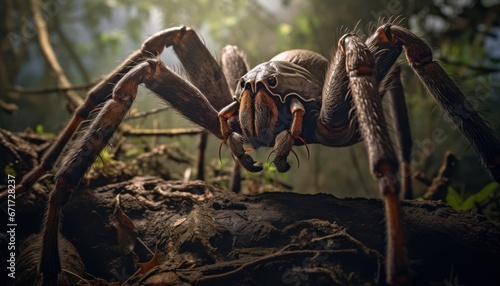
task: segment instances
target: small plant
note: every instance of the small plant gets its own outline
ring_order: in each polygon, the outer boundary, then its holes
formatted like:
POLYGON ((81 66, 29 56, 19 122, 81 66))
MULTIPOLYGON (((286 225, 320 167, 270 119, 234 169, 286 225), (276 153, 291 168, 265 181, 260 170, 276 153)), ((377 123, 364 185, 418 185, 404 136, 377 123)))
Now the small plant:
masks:
POLYGON ((274 164, 267 162, 263 164, 263 175, 264 181, 265 183, 270 184, 274 183, 277 179, 282 179, 280 180, 286 181, 287 177, 287 173, 282 173, 278 172, 278 171, 274 164))
POLYGON ((287 173, 280 173, 277 169, 273 163, 266 162, 262 164, 263 169, 261 173, 256 173, 246 172, 245 174, 246 178, 245 182, 247 187, 248 193, 255 194, 266 192, 271 192, 279 190, 284 188, 287 189, 291 189, 291 186, 286 185, 287 177, 287 173))
POLYGON ((14 168, 14 164, 12 163, 11 163, 6 166, 5 165, 4 172, 5 174, 9 174, 16 177, 17 173, 14 168))
POLYGON ((44 136, 48 138, 54 138, 54 133, 46 132, 45 131, 43 125, 39 124, 35 126, 35 133, 39 135, 44 136))
POLYGON ((474 209, 477 203, 481 203, 492 196, 500 190, 500 186, 497 182, 492 182, 484 187, 483 189, 465 199, 452 187, 448 187, 448 192, 446 197, 446 201, 453 209, 460 210, 465 210, 474 209))
POLYGON ((103 168, 106 164, 110 164, 114 161, 113 160, 112 156, 107 149, 103 149, 99 155, 100 156, 97 156, 94 163, 94 167, 103 168))

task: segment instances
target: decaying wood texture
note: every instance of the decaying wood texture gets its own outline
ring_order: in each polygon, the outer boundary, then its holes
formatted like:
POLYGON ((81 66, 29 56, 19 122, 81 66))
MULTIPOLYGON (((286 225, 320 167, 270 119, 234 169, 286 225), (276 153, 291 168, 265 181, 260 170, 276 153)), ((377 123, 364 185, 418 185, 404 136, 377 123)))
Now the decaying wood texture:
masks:
MULTIPOLYGON (((98 277, 110 285, 119 285, 127 280, 126 285, 376 285, 385 280, 383 268, 385 240, 383 206, 379 199, 351 198, 340 199, 328 194, 305 195, 287 192, 271 193, 249 196, 232 193, 201 181, 173 181, 151 176, 141 176, 97 187, 83 187, 73 195, 64 213, 62 234, 78 253, 69 246, 63 247, 63 251, 69 259, 63 262, 65 285, 73 285, 80 281, 71 273, 96 281, 98 277), (133 223, 141 243, 135 242, 134 253, 125 254, 118 241, 113 219, 117 195, 120 195, 120 207, 133 223), (155 252, 157 262, 144 273, 137 272, 137 262, 143 263, 152 259, 152 255, 145 246, 155 252)), ((430 201, 402 201, 404 229, 415 285, 454 285, 456 280, 461 285, 491 285, 500 282, 500 224, 470 211, 455 211, 443 203, 430 201)), ((17 198, 18 241, 23 243, 19 260, 17 285, 34 285, 39 247, 28 247, 39 241, 38 236, 29 236, 39 232, 49 186, 51 180, 45 179, 32 190, 17 198)), ((6 248, 1 248, 1 256, 5 255, 6 248)))

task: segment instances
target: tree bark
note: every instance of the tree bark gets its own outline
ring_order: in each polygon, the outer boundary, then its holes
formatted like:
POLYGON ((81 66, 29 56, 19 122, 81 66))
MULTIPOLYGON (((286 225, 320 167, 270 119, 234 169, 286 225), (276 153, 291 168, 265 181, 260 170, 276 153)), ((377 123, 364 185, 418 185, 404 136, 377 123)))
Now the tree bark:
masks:
MULTIPOLYGON (((382 202, 377 199, 352 198, 340 199, 328 194, 306 195, 291 193, 269 193, 253 196, 236 194, 210 186, 201 181, 186 182, 161 180, 155 177, 136 177, 131 180, 91 190, 84 190, 74 195, 65 210, 63 233, 75 246, 82 258, 88 273, 110 281, 132 275, 135 271, 134 255, 125 255, 119 250, 116 232, 111 222, 116 196, 120 193, 122 210, 134 223, 139 237, 149 248, 156 249, 158 260, 156 267, 146 273, 137 274, 129 280, 127 285, 318 285, 375 285, 384 280, 383 254, 385 242, 383 208, 382 202)), ((427 201, 404 201, 402 205, 405 234, 413 273, 412 282, 417 285, 458 281, 462 285, 490 285, 499 282, 500 256, 500 225, 472 212, 455 211, 443 203, 427 201)), ((149 260, 152 256, 137 242, 135 252, 141 263, 149 260)), ((25 219, 32 219, 36 214, 25 214, 25 219)))
MULTIPOLYGON (((101 174, 100 179, 89 183, 87 178, 78 192, 74 193, 64 211, 62 234, 69 241, 61 244, 62 262, 64 271, 61 285, 75 285, 79 280, 74 273, 90 281, 126 282, 124 285, 377 285, 384 281, 385 226, 382 200, 361 198, 339 198, 326 194, 306 195, 288 192, 268 193, 251 196, 233 193, 201 181, 175 181, 149 176, 135 177, 130 173, 142 174, 147 167, 143 159, 139 158, 132 163, 120 163, 118 167, 92 171, 101 174), (118 194, 121 209, 133 224, 133 232, 120 230, 114 216, 118 194), (123 250, 118 241, 118 231, 123 234, 128 232, 138 236, 132 253, 123 250), (115 183, 105 180, 111 171, 115 183), (141 272, 138 263, 143 263, 141 272), (149 249, 156 254, 154 258, 149 249)), ((416 285, 498 285, 500 281, 500 224, 472 211, 455 211, 440 201, 402 201, 403 224, 412 273, 411 282, 416 285)), ((53 187, 51 178, 45 177, 30 190, 16 197, 16 241, 19 249, 16 285, 34 285, 40 247, 28 247, 39 242, 39 234, 48 193, 53 187)), ((44 142, 30 143, 10 132, 3 132, 0 141, 4 158, 31 166, 37 157, 36 146, 44 142)), ((158 161, 170 161, 174 164, 186 164, 167 148, 160 148, 148 159, 158 168, 158 161)), ((0 238, 0 261, 5 261, 7 256, 6 237, 3 223, 0 238)), ((18 172, 27 172, 25 165, 14 165, 18 172)), ((155 170, 158 175, 168 179, 169 172, 155 170)), ((0 212, 0 220, 7 221, 6 212, 0 212)), ((1 161, 0 167, 4 170, 7 162, 1 161)))

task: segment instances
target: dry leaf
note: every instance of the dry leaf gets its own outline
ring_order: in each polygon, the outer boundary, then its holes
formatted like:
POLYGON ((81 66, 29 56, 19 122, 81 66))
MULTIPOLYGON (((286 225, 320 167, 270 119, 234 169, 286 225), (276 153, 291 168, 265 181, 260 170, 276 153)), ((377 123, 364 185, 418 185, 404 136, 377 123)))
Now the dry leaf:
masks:
POLYGON ((185 221, 186 221, 187 218, 181 218, 177 220, 173 225, 175 227, 181 224, 185 221))
POLYGON ((138 263, 138 264, 140 268, 140 273, 144 275, 145 274, 147 273, 156 266, 158 265, 157 251, 156 253, 156 250, 153 256, 150 261, 143 263, 138 263))
POLYGON ((116 199, 116 203, 111 224, 114 226, 117 231, 117 237, 119 245, 122 251, 126 254, 131 253, 134 249, 137 237, 137 230, 131 219, 123 212, 120 206, 120 195, 117 195, 116 199))

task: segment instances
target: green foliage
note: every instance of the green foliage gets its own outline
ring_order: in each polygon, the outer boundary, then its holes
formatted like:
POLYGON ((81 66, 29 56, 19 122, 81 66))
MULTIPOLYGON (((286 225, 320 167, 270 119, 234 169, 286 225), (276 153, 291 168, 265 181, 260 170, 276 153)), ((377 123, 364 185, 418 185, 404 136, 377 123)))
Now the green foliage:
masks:
POLYGON ((14 164, 12 163, 11 163, 6 166, 5 166, 4 170, 4 174, 12 175, 13 176, 17 176, 17 173, 14 168, 14 164))
POLYGON ((494 182, 487 185, 481 190, 465 199, 453 188, 451 187, 448 188, 448 193, 446 198, 446 202, 453 208, 457 210, 463 210, 474 209, 477 203, 479 203, 485 200, 491 196, 496 192, 500 190, 500 184, 494 182))
POLYGON ((123 37, 123 33, 122 33, 118 31, 103 31, 99 36, 99 41, 103 46, 107 46, 109 49, 110 47, 114 54, 119 52, 120 45, 122 41, 123 37))
POLYGON ((263 169, 262 173, 264 180, 264 182, 269 184, 273 183, 274 179, 277 178, 282 179, 280 180, 286 181, 287 177, 287 173, 282 173, 278 172, 276 166, 271 163, 267 162, 263 164, 263 169))
POLYGON ((266 162, 263 165, 263 171, 258 173, 254 173, 248 172, 245 173, 246 179, 245 181, 249 189, 257 189, 257 193, 265 192, 274 191, 280 187, 280 182, 286 182, 288 177, 286 173, 282 173, 278 172, 275 166, 272 163, 266 162))
POLYGON ((44 136, 48 138, 52 138, 56 135, 53 134, 55 133, 45 132, 43 125, 39 124, 37 124, 35 128, 35 133, 39 135, 44 136))
POLYGON ((462 197, 454 188, 450 187, 449 186, 448 191, 446 198, 446 202, 453 208, 458 210, 459 209, 460 209, 463 203, 463 199, 462 197))
POLYGON ((113 161, 113 159, 111 155, 107 149, 103 149, 100 154, 96 159, 93 166, 95 167, 102 168, 107 164, 111 164, 113 161))

